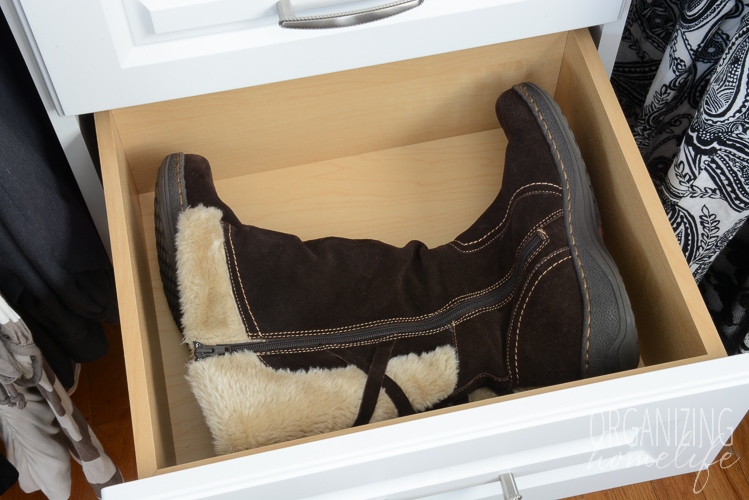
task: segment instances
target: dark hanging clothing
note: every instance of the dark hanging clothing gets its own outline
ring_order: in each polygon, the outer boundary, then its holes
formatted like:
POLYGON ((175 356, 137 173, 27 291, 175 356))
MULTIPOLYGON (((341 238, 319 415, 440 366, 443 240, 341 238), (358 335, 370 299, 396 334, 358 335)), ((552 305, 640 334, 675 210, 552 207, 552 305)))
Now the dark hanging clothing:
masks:
POLYGON ((118 319, 113 270, 63 151, 4 17, 0 25, 0 167, 0 290, 32 330, 35 340, 63 384, 68 387, 74 384, 72 362, 89 362, 104 356, 107 350, 107 342, 100 322, 115 323, 118 319))
POLYGON ((4 455, 0 454, 0 495, 1 495, 11 488, 18 480, 19 474, 15 468, 7 459, 4 455))

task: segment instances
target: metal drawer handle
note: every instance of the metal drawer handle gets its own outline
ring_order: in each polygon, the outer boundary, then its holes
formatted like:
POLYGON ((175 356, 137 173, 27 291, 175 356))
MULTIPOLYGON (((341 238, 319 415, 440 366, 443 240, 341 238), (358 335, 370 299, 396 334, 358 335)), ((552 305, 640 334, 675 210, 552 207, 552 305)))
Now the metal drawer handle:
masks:
POLYGON ((502 487, 503 495, 505 500, 522 500, 522 497, 519 493, 514 477, 512 473, 506 473, 501 475, 500 476, 500 482, 502 487))
POLYGON ((296 17, 290 0, 278 0, 277 7, 279 18, 279 25, 285 28, 308 29, 320 29, 350 26, 366 23, 386 18, 406 11, 421 5, 424 0, 401 0, 378 7, 336 14, 304 17, 296 17))
MULTIPOLYGON (((457 490, 453 490, 437 494, 420 497, 420 500, 453 500, 456 498, 463 500, 484 500, 490 498, 499 498, 495 480, 490 482, 457 490)), ((522 496, 520 495, 512 473, 505 473, 498 476, 502 492, 502 498, 505 500, 522 500, 522 496)), ((385 500, 390 497, 377 497, 378 499, 385 500)))

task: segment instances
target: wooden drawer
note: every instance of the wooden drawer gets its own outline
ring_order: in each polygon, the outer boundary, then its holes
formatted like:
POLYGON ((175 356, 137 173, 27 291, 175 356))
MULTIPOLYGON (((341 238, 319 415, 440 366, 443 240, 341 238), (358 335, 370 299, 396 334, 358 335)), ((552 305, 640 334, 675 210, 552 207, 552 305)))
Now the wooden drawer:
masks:
MULTIPOLYGON (((727 358, 650 181, 587 30, 583 29, 406 61, 213 94, 97 113, 96 120, 120 306, 139 477, 149 479, 105 489, 105 498, 389 498, 418 498, 468 487, 465 498, 490 498, 498 472, 513 471, 524 498, 555 498, 696 470, 700 464, 658 466, 659 453, 676 454, 674 443, 645 442, 647 423, 659 413, 663 425, 688 426, 692 421, 670 408, 692 408, 721 416, 717 428, 731 431, 749 407, 749 366, 739 358, 727 358), (494 102, 501 92, 521 81, 534 81, 554 95, 574 130, 595 187, 604 223, 605 241, 625 281, 635 314, 641 343, 641 366, 636 370, 522 393, 215 458, 209 432, 185 379, 186 348, 167 308, 157 265, 153 217, 154 184, 157 168, 166 154, 179 151, 201 154, 210 159, 219 193, 241 220, 308 238, 330 235, 377 238, 399 246, 417 238, 432 246, 444 243, 469 226, 493 199, 500 187, 505 139, 494 115, 494 102), (596 469, 589 466, 596 453, 608 459, 618 454, 636 461, 634 465, 611 464, 596 469), (617 438, 612 445, 591 446, 591 436, 617 438), (614 424, 605 418, 626 415, 614 424)), ((721 449, 694 442, 689 449, 710 459, 721 449)))

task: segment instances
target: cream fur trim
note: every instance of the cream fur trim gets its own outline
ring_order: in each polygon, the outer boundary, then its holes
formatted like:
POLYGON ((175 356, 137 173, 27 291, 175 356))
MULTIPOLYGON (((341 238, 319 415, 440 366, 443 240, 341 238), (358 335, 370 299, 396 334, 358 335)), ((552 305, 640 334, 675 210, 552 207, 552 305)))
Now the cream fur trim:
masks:
MULTIPOLYGON (((247 352, 210 358, 190 363, 188 367, 188 379, 213 436, 215 452, 220 455, 352 427, 357 416, 366 380, 366 374, 354 366, 329 370, 315 369, 294 371, 273 369, 264 364, 254 353, 247 352)), ((386 373, 400 385, 418 411, 424 410, 442 400, 453 391, 457 383, 458 362, 452 346, 442 346, 431 352, 420 355, 411 354, 396 357, 390 361, 386 373)), ((371 422, 376 422, 396 417, 397 412, 390 399, 382 389, 371 422)))
POLYGON ((443 346, 422 355, 411 354, 399 356, 391 359, 385 373, 401 387, 416 411, 423 411, 429 408, 449 395, 457 387, 458 371, 458 361, 453 346, 443 346))
POLYGON ((480 387, 469 394, 468 397, 469 402, 474 402, 494 398, 498 396, 494 391, 487 387, 480 387))
POLYGON ((220 221, 223 214, 218 208, 200 206, 186 209, 179 217, 176 239, 177 253, 177 276, 182 314, 183 333, 186 341, 198 341, 205 344, 229 343, 247 341, 247 336, 234 298, 224 250, 224 237, 220 221))

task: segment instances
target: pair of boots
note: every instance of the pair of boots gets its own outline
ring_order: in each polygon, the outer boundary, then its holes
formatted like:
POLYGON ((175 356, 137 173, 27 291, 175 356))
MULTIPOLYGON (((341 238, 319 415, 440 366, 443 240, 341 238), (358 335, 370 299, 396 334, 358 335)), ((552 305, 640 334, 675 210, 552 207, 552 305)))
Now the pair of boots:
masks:
POLYGON ((471 227, 449 243, 431 249, 414 240, 401 249, 373 240, 354 240, 332 237, 303 242, 296 236, 243 224, 216 194, 208 161, 197 155, 172 154, 163 161, 156 184, 155 213, 159 260, 165 293, 174 318, 196 358, 188 364, 188 379, 212 433, 218 455, 396 417, 467 401, 470 393, 484 386, 501 395, 517 388, 556 384, 637 367, 639 355, 634 319, 621 278, 599 235, 600 217, 584 164, 568 124, 554 100, 535 84, 523 83, 501 94, 496 113, 508 139, 502 187, 496 199, 471 227))

